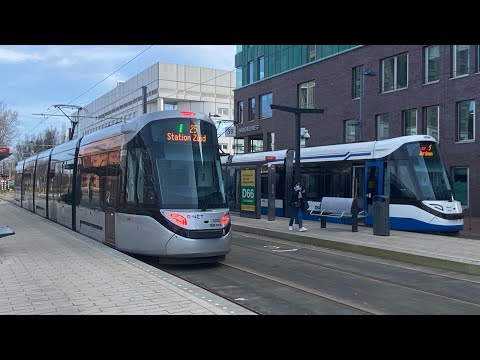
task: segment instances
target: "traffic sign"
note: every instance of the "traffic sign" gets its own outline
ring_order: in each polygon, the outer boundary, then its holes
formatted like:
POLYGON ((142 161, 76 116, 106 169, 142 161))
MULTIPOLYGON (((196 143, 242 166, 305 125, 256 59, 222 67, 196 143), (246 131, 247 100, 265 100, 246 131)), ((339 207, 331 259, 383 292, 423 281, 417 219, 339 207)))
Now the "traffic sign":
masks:
POLYGON ((228 127, 225 131, 225 137, 235 137, 236 135, 236 130, 235 126, 231 125, 233 126, 228 127))

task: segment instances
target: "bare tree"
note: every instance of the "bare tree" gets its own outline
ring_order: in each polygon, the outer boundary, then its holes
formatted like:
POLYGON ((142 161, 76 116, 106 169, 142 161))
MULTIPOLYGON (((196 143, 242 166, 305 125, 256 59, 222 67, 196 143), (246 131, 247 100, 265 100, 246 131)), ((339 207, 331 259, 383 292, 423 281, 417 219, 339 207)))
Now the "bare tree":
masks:
POLYGON ((11 157, 12 157, 15 163, 26 158, 31 155, 46 150, 64 142, 66 138, 57 128, 51 127, 44 130, 43 133, 28 135, 30 136, 25 135, 23 140, 19 143, 15 144, 15 148, 11 157))
POLYGON ((7 147, 11 145, 13 140, 17 134, 17 129, 16 125, 18 118, 18 112, 13 110, 9 109, 7 105, 4 101, 0 101, 0 146, 7 146, 7 147))

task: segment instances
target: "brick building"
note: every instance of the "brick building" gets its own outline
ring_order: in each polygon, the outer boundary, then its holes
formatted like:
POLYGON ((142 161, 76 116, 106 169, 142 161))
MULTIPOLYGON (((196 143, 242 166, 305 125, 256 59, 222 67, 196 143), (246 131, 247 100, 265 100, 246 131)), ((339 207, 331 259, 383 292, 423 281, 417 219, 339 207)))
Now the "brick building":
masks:
POLYGON ((360 141, 369 141, 413 134, 426 134, 434 136, 438 142, 446 168, 452 180, 456 198, 469 210, 472 216, 480 216, 480 143, 476 138, 476 115, 480 100, 480 45, 369 45, 365 46, 345 45, 242 45, 237 47, 236 63, 237 71, 237 87, 234 92, 236 137, 234 146, 237 153, 295 148, 294 115, 270 109, 270 104, 298 107, 312 107, 325 109, 323 114, 302 114, 302 126, 309 130, 311 137, 309 141, 301 140, 301 146, 305 147, 360 141), (359 121, 362 79, 363 83, 363 122, 359 121))

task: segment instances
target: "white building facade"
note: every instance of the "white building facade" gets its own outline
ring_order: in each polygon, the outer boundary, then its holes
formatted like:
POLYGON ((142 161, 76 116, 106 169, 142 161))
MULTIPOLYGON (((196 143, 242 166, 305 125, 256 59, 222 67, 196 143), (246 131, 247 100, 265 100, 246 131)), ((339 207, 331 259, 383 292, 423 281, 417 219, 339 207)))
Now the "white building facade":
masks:
POLYGON ((176 109, 200 112, 210 116, 217 126, 218 139, 221 151, 233 154, 233 137, 224 136, 228 127, 233 126, 234 109, 233 92, 235 85, 235 72, 231 71, 192 66, 158 62, 130 79, 123 82, 118 82, 115 88, 86 106, 78 112, 71 114, 75 117, 79 115, 79 121, 74 134, 75 139, 116 123, 133 118, 142 114, 144 109, 143 96, 143 87, 146 87, 147 99, 147 112, 159 111, 176 109))

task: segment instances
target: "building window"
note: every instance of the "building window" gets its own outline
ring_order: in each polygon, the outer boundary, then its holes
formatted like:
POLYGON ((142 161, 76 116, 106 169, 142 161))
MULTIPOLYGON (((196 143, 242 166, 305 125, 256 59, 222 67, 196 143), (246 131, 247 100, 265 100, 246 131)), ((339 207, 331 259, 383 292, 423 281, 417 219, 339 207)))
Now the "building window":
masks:
POLYGON ((407 110, 403 111, 403 135, 416 135, 417 133, 417 110, 415 109, 409 109, 411 110, 407 110))
POLYGON ((387 113, 383 114, 376 115, 376 120, 377 136, 377 140, 388 139, 389 137, 389 125, 390 115, 387 113))
POLYGON ((355 99, 360 98, 361 84, 361 74, 363 70, 363 65, 355 67, 352 70, 352 99, 355 99))
POLYGON ((345 142, 347 143, 356 141, 356 127, 357 121, 354 119, 350 120, 346 120, 344 123, 344 127, 345 133, 344 131, 345 137, 345 142))
POLYGON ((249 101, 248 116, 248 120, 251 121, 255 120, 255 98, 250 98, 249 101))
POLYGON ((452 167, 452 176, 454 196, 455 200, 460 201, 463 207, 469 207, 469 167, 452 167))
POLYGON ((272 103, 272 93, 267 93, 269 94, 262 95, 260 98, 260 118, 265 118, 272 117, 272 108, 271 110, 270 106, 272 103))
POLYGON ((243 84, 243 80, 242 82, 243 76, 243 67, 241 66, 237 68, 236 68, 235 72, 236 84, 236 88, 238 88, 242 86, 243 84))
POLYGON ((400 55, 386 59, 382 61, 382 92, 384 92, 406 88, 408 84, 408 55, 409 54, 405 53, 400 55))
POLYGON ((259 152, 263 151, 263 140, 261 139, 251 139, 250 142, 250 152, 259 152))
POLYGON ((234 154, 243 154, 244 152, 244 139, 242 138, 238 138, 240 139, 234 139, 233 150, 234 148, 234 154))
POLYGON ((429 83, 434 82, 439 80, 440 60, 440 49, 439 45, 430 46, 425 48, 425 55, 424 53, 425 61, 424 65, 425 67, 424 71, 425 75, 424 83, 429 83))
POLYGON ((476 45, 476 72, 479 73, 480 73, 480 45, 476 45))
POLYGON ((263 56, 258 59, 258 68, 259 74, 258 79, 260 80, 264 78, 265 76, 265 59, 263 56))
POLYGON ((175 103, 171 104, 169 103, 165 103, 164 106, 164 110, 177 110, 178 105, 175 103))
POLYGON ((308 45, 308 62, 311 62, 316 60, 316 45, 308 45))
POLYGON ((303 83, 299 85, 298 92, 298 97, 299 107, 302 108, 314 108, 314 99, 315 81, 311 81, 309 82, 303 83))
POLYGON ((474 107, 475 109, 475 104, 474 100, 468 100, 468 101, 457 102, 457 141, 466 141, 473 140, 475 136, 474 128, 475 118, 475 114, 474 107))
POLYGON ((235 123, 238 124, 242 124, 244 120, 244 108, 243 101, 239 101, 238 103, 237 101, 237 118, 235 123))
POLYGON ((270 132, 268 133, 267 134, 267 151, 274 151, 275 149, 275 134, 274 132, 270 132))
POLYGON ((247 72, 248 80, 248 84, 250 84, 254 82, 254 65, 253 61, 249 62, 248 63, 248 68, 247 72))
POLYGON ((228 110, 230 109, 226 108, 218 108, 218 114, 220 115, 224 115, 228 116, 229 111, 228 110))
POLYGON ((423 108, 423 128, 427 135, 434 137, 438 143, 439 139, 439 126, 438 128, 439 120, 439 106, 432 106, 423 108))
POLYGON ((469 45, 452 45, 452 76, 453 78, 464 75, 468 74, 469 60, 469 45))

